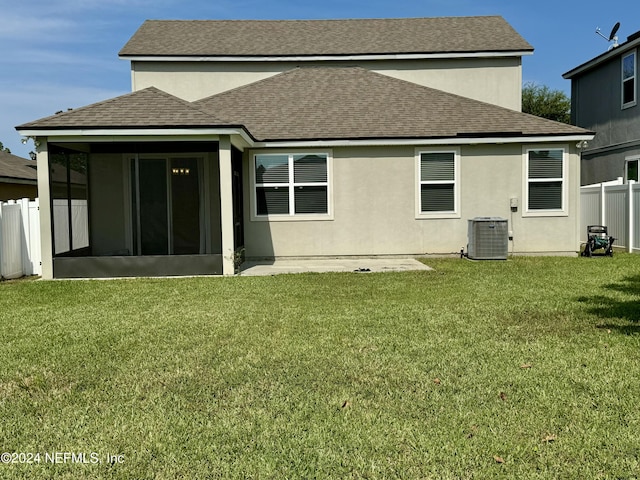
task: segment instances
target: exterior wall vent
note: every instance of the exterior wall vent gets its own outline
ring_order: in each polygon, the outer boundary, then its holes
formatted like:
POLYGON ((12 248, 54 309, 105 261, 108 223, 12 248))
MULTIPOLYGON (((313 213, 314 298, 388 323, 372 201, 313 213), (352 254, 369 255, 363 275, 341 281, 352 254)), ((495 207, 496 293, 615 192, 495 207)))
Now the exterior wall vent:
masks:
POLYGON ((506 219, 495 217, 478 217, 468 220, 468 258, 479 260, 506 260, 508 256, 508 224, 506 219))

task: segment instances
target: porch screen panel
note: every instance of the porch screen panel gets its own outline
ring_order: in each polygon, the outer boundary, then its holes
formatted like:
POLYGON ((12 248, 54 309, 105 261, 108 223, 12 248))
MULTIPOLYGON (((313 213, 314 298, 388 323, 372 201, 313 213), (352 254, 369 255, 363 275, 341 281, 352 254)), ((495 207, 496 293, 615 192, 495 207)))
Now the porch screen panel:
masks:
POLYGON ((49 168, 52 205, 54 255, 79 255, 88 253, 89 241, 88 183, 88 157, 86 153, 63 149, 57 149, 53 147, 50 156, 49 168))
POLYGON ((54 254, 57 255, 71 251, 71 239, 69 221, 69 205, 70 201, 69 196, 67 178, 67 157, 62 153, 52 153, 49 157, 49 167, 50 187, 52 202, 52 210, 53 232, 54 254))
POLYGON ((171 173, 171 206, 173 254, 179 255, 184 254, 200 254, 200 206, 198 162, 196 158, 172 158, 170 167, 171 173))
POLYGON ((167 174, 166 159, 139 159, 139 189, 140 243, 142 255, 164 255, 168 253, 167 174))
POLYGON ((83 153, 74 153, 69 156, 69 172, 71 204, 70 213, 70 220, 72 227, 71 246, 73 251, 89 247, 88 200, 88 162, 87 155, 83 153))

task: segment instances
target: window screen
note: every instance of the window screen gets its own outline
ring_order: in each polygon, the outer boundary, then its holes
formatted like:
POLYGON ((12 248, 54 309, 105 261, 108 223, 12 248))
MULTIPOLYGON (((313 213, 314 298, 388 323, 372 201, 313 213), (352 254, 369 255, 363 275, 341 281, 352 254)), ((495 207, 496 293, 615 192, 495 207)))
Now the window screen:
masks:
POLYGON ((260 216, 279 215, 328 214, 328 156, 324 154, 267 154, 255 156, 256 201, 256 214, 260 216))
POLYGON ((451 212, 455 210, 455 152, 430 152, 420 154, 420 209, 422 213, 443 212, 451 212))
POLYGON ((563 207, 563 159, 564 153, 562 149, 556 150, 532 150, 528 152, 528 210, 561 210, 563 207))
POLYGON ((636 99, 636 84, 635 80, 636 74, 636 57, 634 52, 622 58, 622 102, 623 106, 635 103, 636 99))

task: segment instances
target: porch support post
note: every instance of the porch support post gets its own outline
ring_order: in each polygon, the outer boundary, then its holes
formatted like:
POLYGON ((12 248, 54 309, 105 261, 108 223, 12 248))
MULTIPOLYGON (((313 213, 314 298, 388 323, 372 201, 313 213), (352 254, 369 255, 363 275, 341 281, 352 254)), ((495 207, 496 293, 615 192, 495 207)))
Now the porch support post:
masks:
POLYGON ((35 141, 37 154, 37 172, 39 207, 41 261, 41 277, 44 279, 53 279, 53 241, 51 201, 51 197, 49 175, 49 161, 47 137, 37 137, 35 141))
POLYGON ((234 236, 233 213, 232 176, 231 143, 229 135, 220 136, 219 143, 219 161, 220 183, 220 208, 221 222, 223 275, 234 275, 235 271, 234 258, 234 236))

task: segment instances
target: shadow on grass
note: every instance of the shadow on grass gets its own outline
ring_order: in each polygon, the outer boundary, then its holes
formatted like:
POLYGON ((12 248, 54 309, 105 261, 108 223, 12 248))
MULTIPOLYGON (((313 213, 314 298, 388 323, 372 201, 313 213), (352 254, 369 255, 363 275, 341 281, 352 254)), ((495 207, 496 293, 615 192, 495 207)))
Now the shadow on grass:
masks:
POLYGON ((604 319, 619 320, 624 321, 619 323, 614 323, 597 326, 600 328, 614 330, 627 335, 634 334, 640 334, 640 275, 635 275, 624 278, 621 282, 602 286, 600 289, 619 293, 624 295, 609 296, 601 294, 585 297, 579 297, 577 301, 588 305, 587 311, 604 319))

